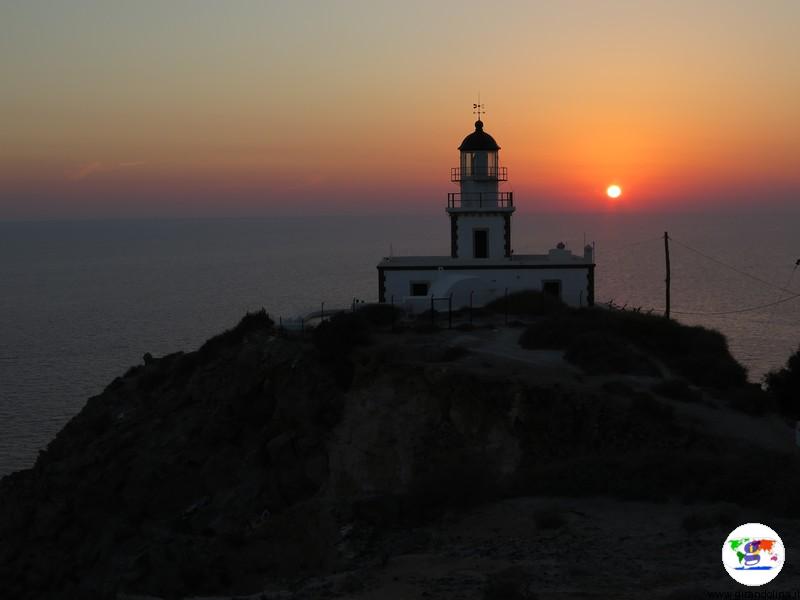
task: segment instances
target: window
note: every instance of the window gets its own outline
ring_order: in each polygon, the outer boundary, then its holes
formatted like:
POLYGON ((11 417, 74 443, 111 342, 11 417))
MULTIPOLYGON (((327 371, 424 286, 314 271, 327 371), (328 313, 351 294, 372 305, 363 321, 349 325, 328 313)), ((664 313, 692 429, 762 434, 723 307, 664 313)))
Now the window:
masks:
POLYGON ((429 288, 429 282, 411 282, 410 286, 411 288, 411 296, 427 296, 429 288))
POLYGON ((473 232, 473 258, 488 258, 488 230, 484 229, 475 229, 473 232))
POLYGON ((461 173, 463 177, 472 177, 473 173, 473 169, 475 156, 473 152, 462 152, 461 157, 461 163, 462 173, 461 173))
POLYGON ((559 298, 561 297, 561 280, 550 280, 548 281, 543 281, 542 290, 545 294, 552 295, 559 298))
POLYGON ((487 175, 492 177, 497 175, 498 159, 498 155, 496 151, 494 152, 487 152, 487 175))

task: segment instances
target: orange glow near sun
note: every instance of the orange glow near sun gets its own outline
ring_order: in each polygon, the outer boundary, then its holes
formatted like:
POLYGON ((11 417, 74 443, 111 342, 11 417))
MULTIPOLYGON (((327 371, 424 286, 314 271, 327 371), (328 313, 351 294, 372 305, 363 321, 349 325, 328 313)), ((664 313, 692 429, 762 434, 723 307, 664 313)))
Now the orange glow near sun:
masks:
POLYGON ((608 197, 612 199, 616 199, 620 197, 622 193, 622 190, 620 186, 615 184, 613 184, 607 187, 606 193, 608 197))
POLYGON ((0 100, 0 221, 25 219, 373 214, 440 214, 451 184, 447 171, 459 161, 458 144, 474 130, 475 72, 485 73, 486 131, 498 142, 520 212, 676 211, 742 207, 796 211, 800 194, 800 78, 796 77, 800 2, 739 2, 720 19, 719 8, 732 2, 515 2, 512 20, 492 16, 481 20, 483 38, 503 40, 470 55, 470 69, 463 69, 463 53, 449 51, 463 41, 463 29, 472 25, 473 10, 454 11, 443 2, 343 3, 321 10, 312 2, 207 2, 201 10, 185 11, 176 3, 105 2, 75 11, 74 2, 21 3, 0 2, 3 19, 0 64, 4 85, 0 100), (421 18, 408 19, 409 5, 421 18), (499 92, 513 84, 513 95, 499 92))

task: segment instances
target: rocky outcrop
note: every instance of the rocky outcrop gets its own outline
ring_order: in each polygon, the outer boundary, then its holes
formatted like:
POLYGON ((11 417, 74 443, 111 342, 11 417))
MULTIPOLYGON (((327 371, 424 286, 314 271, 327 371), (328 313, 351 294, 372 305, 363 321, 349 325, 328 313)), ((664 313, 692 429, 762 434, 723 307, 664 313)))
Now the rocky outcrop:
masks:
POLYGON ((343 392, 303 345, 274 338, 267 327, 249 332, 241 341, 190 354, 177 354, 154 360, 114 381, 101 395, 92 398, 40 456, 33 469, 7 476, 0 485, 0 576, 7 594, 40 597, 112 597, 119 589, 150 590, 165 594, 251 588, 272 574, 319 568, 330 561, 326 533, 333 530, 321 513, 302 509, 328 480, 326 436, 339 419, 344 403, 343 392))
MULTIPOLYGON (((742 465, 748 465, 747 446, 702 429, 696 417, 684 417, 674 402, 640 389, 649 382, 608 385, 608 381, 581 377, 552 382, 513 361, 453 351, 452 338, 440 333, 373 333, 361 336, 340 355, 304 339, 279 337, 266 317, 250 320, 192 353, 169 355, 132 369, 89 402, 42 454, 33 469, 12 474, 0 481, 0 580, 6 598, 108 598, 137 593, 172 597, 219 594, 245 594, 268 589, 287 589, 304 577, 344 573, 382 563, 404 548, 421 543, 401 534, 452 509, 500 498, 539 494, 605 494, 652 501, 669 497, 721 499, 742 484, 742 465)), ((796 467, 778 451, 768 455, 786 479, 761 481, 756 471, 747 475, 776 509, 788 514, 796 504, 796 467)))

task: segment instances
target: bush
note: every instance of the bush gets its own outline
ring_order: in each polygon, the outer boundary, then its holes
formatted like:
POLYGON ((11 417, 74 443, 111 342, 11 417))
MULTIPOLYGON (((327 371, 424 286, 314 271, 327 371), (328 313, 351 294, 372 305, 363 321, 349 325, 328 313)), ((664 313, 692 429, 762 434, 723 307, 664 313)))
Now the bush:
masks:
POLYGON ((494 313, 505 313, 507 309, 508 314, 514 315, 537 316, 554 314, 565 310, 566 306, 561 299, 551 294, 547 294, 536 290, 527 290, 512 293, 505 297, 498 298, 487 304, 485 308, 494 313))
POLYGON ((332 360, 347 357, 353 348, 369 342, 369 322, 359 313, 340 313, 322 322, 313 330, 312 341, 324 360, 332 360))
POLYGON ((248 312, 235 327, 207 340, 200 348, 197 353, 199 359, 201 359, 209 355, 213 355, 221 349, 238 344, 249 334, 259 331, 268 331, 273 329, 274 322, 269 316, 267 312, 263 309, 252 313, 248 312))
POLYGON ((777 371, 769 372, 764 379, 767 390, 774 399, 781 413, 793 419, 800 419, 800 348, 794 354, 790 356, 785 367, 777 371))
POLYGON ((660 371, 647 356, 621 337, 607 332, 593 331, 577 336, 567 349, 565 356, 566 360, 580 367, 590 374, 605 374, 614 373, 653 376, 658 376, 660 371))
POLYGON ((725 337, 718 332, 695 326, 686 326, 664 317, 629 311, 594 308, 569 309, 532 324, 523 333, 518 343, 526 348, 540 348, 569 349, 583 343, 580 339, 590 333, 604 335, 626 341, 642 351, 663 361, 669 368, 697 385, 708 385, 722 389, 744 385, 746 381, 746 370, 730 355, 725 337))
POLYGON ((685 380, 672 378, 658 383, 651 388, 653 392, 662 396, 676 400, 695 403, 703 401, 703 395, 701 391, 692 388, 685 380))
POLYGON ((645 417, 657 423, 664 425, 671 423, 674 419, 674 407, 659 401, 646 392, 638 392, 633 395, 631 403, 631 412, 639 417, 645 417))
POLYGON ((767 393, 757 384, 749 384, 741 388, 727 391, 722 397, 732 408, 753 416, 760 416, 768 412, 774 412, 777 408, 772 397, 767 393))
POLYGON ((402 310, 389 304, 366 304, 357 306, 356 314, 368 324, 373 327, 388 327, 400 320, 403 314, 402 310))

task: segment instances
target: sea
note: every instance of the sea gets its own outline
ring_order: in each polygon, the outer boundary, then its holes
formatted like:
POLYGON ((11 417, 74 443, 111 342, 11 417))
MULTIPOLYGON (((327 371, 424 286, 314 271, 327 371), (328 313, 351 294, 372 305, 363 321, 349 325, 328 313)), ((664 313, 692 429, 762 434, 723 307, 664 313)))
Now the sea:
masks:
MULTIPOLYGON (((234 219, 0 222, 0 476, 32 466, 38 454, 86 401, 149 352, 155 356, 197 348, 204 340, 232 326, 247 312, 264 307, 275 319, 292 317, 319 308, 349 307, 355 299, 371 302, 377 300, 377 262, 386 255, 449 254, 449 228, 445 214, 430 215, 290 217, 234 219)), ((542 253, 562 241, 579 254, 586 243, 595 243, 597 301, 631 309, 662 312, 665 304, 665 230, 670 237, 672 315, 683 322, 714 328, 726 334, 733 355, 748 368, 750 380, 758 383, 767 371, 781 367, 800 343, 800 299, 791 299, 791 293, 800 294, 800 213, 763 213, 641 215, 637 214, 517 214, 513 224, 513 248, 517 254, 542 253)))

